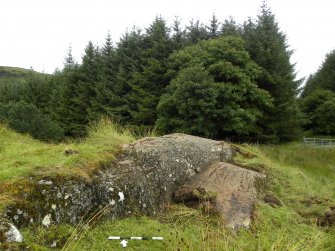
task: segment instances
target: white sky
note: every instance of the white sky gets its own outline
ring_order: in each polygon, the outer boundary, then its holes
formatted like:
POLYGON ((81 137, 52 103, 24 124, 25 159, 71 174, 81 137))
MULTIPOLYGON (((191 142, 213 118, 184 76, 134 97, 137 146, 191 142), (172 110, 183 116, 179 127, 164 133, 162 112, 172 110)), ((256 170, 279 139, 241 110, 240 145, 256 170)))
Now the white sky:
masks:
MULTIPOLYGON (((220 21, 232 16, 239 22, 246 20, 248 16, 256 17, 262 0, 166 0, 162 1, 156 0, 121 0, 117 1, 107 0, 28 0, 2 0, 0 7, 0 66, 13 66, 27 68, 32 67, 36 70, 51 73, 58 67, 62 69, 64 58, 71 44, 74 56, 80 62, 85 47, 90 39, 97 44, 103 44, 109 29, 114 42, 118 41, 120 36, 134 25, 143 28, 152 22, 156 15, 161 15, 171 24, 175 16, 179 16, 184 24, 188 23, 191 18, 198 18, 206 24, 214 12, 220 21)), ((316 71, 323 61, 325 54, 335 49, 335 17, 334 13, 335 7, 335 0, 268 0, 268 4, 275 14, 281 28, 287 35, 288 43, 295 51, 291 61, 296 64, 296 69, 300 78, 316 71)))

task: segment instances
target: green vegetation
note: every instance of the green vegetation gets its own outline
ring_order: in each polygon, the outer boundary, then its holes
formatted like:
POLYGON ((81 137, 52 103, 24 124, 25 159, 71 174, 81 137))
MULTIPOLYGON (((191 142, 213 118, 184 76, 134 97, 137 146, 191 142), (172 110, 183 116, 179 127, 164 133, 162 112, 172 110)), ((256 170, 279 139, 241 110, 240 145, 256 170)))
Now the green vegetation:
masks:
MULTIPOLYGON (((221 24, 214 14, 207 27, 198 20, 192 20, 188 26, 182 28, 177 18, 171 28, 162 17, 156 17, 150 26, 143 30, 135 28, 123 35, 119 42, 114 45, 109 33, 103 46, 99 47, 89 42, 83 54, 82 63, 75 62, 70 49, 65 59, 64 68, 51 75, 37 73, 32 70, 0 66, 0 210, 13 200, 13 186, 30 176, 80 176, 89 179, 91 172, 113 160, 121 144, 127 143, 157 127, 159 133, 182 132, 214 138, 229 138, 234 141, 273 142, 290 141, 299 136, 301 128, 317 134, 335 135, 335 51, 329 53, 319 70, 309 78, 300 98, 298 94, 301 81, 296 79, 294 66, 290 62, 291 55, 285 34, 281 31, 271 10, 264 4, 255 20, 249 19, 242 25, 237 24, 232 18, 221 24), (106 119, 100 120, 107 117, 123 126, 118 126, 106 119)), ((236 163, 247 168, 264 172, 267 176, 266 186, 257 203, 252 227, 235 232, 224 228, 217 215, 173 204, 153 218, 134 216, 124 219, 101 221, 104 211, 99 212, 90 219, 76 227, 64 225, 47 228, 40 226, 24 229, 26 243, 34 250, 49 250, 55 240, 59 249, 64 246, 64 250, 91 250, 118 249, 120 243, 106 240, 109 235, 159 235, 165 238, 163 242, 143 241, 131 241, 129 250, 335 250, 335 228, 321 222, 328 208, 335 207, 335 149, 320 149, 310 148, 297 143, 283 145, 269 146, 240 145, 242 154, 236 157, 236 163), (271 204, 265 197, 273 198, 281 203, 271 204)))
POLYGON ((25 82, 25 77, 29 74, 29 70, 21 68, 13 67, 0 66, 0 86, 1 84, 14 83, 18 83, 25 82))
POLYGON ((121 129, 107 120, 104 120, 95 126, 91 126, 90 133, 86 139, 76 142, 75 141, 61 144, 47 144, 33 139, 29 136, 16 133, 0 124, 0 160, 1 164, 0 173, 0 181, 12 181, 30 175, 35 175, 39 173, 61 173, 77 175, 81 174, 85 177, 85 173, 93 170, 98 167, 100 163, 111 160, 119 145, 131 142, 135 139, 132 133, 128 130, 121 129), (73 154, 66 155, 65 150, 70 150, 73 154))
POLYGON ((48 247, 56 240, 59 250, 66 243, 64 250, 122 250, 118 241, 108 241, 107 236, 163 236, 165 241, 146 241, 130 240, 128 250, 293 250, 333 250, 335 246, 334 236, 335 232, 334 226, 320 226, 319 222, 330 207, 335 205, 335 149, 318 149, 307 147, 297 143, 292 143, 287 145, 275 146, 263 146, 241 145, 242 154, 236 157, 236 162, 243 166, 264 171, 267 176, 266 188, 260 197, 256 207, 254 221, 252 227, 235 232, 224 228, 222 221, 217 215, 209 214, 199 209, 191 209, 182 205, 170 204, 165 211, 158 214, 153 218, 138 216, 115 220, 99 220, 99 216, 94 216, 90 223, 84 222, 76 228, 67 225, 55 226, 48 229, 41 227, 32 227, 24 230, 24 235, 28 244, 35 250, 55 250, 48 247), (280 200, 281 205, 271 205, 261 200, 264 195, 271 195, 280 200))
POLYGON ((254 138, 260 137, 262 130, 256 123, 263 117, 264 109, 272 107, 272 100, 269 93, 257 87, 256 80, 261 70, 250 58, 244 47, 243 40, 237 37, 223 37, 207 41, 203 41, 179 51, 170 57, 177 74, 172 80, 161 100, 158 107, 159 114, 157 122, 158 128, 165 132, 181 132, 215 138, 237 137, 241 139, 247 136, 254 138))
POLYGON ((306 119, 305 126, 304 124, 305 129, 313 131, 314 133, 328 135, 335 135, 335 76, 334 72, 335 64, 335 50, 328 54, 327 54, 323 63, 316 73, 310 76, 302 93, 301 104, 301 110, 305 113, 306 119))
POLYGON ((262 72, 258 78, 257 83, 259 87, 268 91, 274 99, 273 106, 264 112, 264 118, 259 123, 263 130, 262 140, 270 141, 287 141, 295 139, 299 133, 301 120, 296 100, 296 97, 301 80, 296 80, 294 65, 290 63, 290 59, 292 52, 289 48, 285 33, 279 29, 279 25, 276 21, 275 16, 268 7, 264 1, 256 21, 250 19, 244 23, 242 35, 246 42, 246 49, 250 54, 251 58, 262 68, 262 72))
MULTIPOLYGON (((236 23, 232 18, 225 20, 223 24, 213 15, 208 26, 197 20, 192 20, 189 25, 182 27, 178 18, 170 28, 162 17, 156 17, 148 27, 142 30, 136 28, 124 34, 118 43, 113 44, 109 33, 101 47, 95 45, 90 41, 83 52, 82 63, 76 63, 70 49, 65 59, 64 68, 50 75, 27 74, 24 84, 0 86, 0 110, 6 110, 7 105, 16 106, 12 103, 24 102, 38 115, 35 120, 42 121, 46 132, 38 134, 34 129, 25 131, 35 138, 47 141, 57 141, 69 138, 83 138, 87 136, 89 125, 106 116, 125 125, 145 131, 158 125, 160 132, 184 131, 197 135, 220 139, 229 138, 235 141, 250 141, 275 142, 292 140, 299 135, 302 118, 297 105, 298 87, 301 81, 295 79, 294 65, 289 62, 292 54, 287 43, 285 34, 279 29, 275 16, 264 3, 255 21, 250 19, 242 25, 236 23), (200 74, 192 74, 191 68, 200 74), (204 67, 201 71, 193 67, 204 67)), ((19 131, 10 121, 9 117, 2 117, 0 121, 19 131)), ((330 109, 323 107, 322 110, 333 117, 330 109)))

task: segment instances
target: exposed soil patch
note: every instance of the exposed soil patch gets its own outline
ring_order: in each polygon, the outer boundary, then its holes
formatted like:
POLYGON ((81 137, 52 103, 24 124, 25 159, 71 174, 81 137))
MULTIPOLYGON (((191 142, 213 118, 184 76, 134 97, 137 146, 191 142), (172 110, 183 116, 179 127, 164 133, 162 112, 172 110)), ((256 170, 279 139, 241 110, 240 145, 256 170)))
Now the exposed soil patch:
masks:
POLYGON ((282 206, 282 204, 280 200, 274 196, 270 194, 267 194, 263 199, 263 201, 273 207, 278 207, 282 206))
POLYGON ((335 225, 335 206, 333 207, 331 207, 323 216, 319 216, 317 220, 317 224, 320 226, 324 227, 333 226, 335 225))

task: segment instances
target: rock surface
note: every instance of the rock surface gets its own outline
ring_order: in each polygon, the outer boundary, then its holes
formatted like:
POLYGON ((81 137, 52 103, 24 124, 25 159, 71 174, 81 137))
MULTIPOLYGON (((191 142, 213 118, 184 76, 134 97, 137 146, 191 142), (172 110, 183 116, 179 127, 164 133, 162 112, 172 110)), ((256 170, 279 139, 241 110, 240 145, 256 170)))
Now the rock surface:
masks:
POLYGON ((110 203, 113 207, 113 212, 121 215, 125 212, 131 212, 135 211, 148 214, 153 214, 154 212, 163 208, 165 203, 170 202, 175 190, 187 180, 205 168, 213 163, 221 161, 229 161, 233 156, 233 148, 229 145, 225 143, 192 136, 180 134, 173 134, 157 138, 146 138, 126 146, 123 150, 122 154, 112 168, 105 170, 101 170, 97 178, 101 185, 96 186, 99 193, 98 197, 105 203, 110 203), (121 191, 124 198, 118 196, 121 191))
POLYGON ((19 242, 20 244, 23 240, 23 236, 15 226, 7 220, 3 218, 0 218, 0 244, 6 242, 10 243, 15 242, 19 242))
POLYGON ((75 224, 80 222, 83 217, 87 217, 106 204, 110 206, 108 217, 116 217, 136 213, 153 214, 164 207, 164 204, 171 201, 175 190, 193 176, 214 163, 231 161, 235 147, 222 142, 202 138, 181 134, 173 134, 160 137, 143 139, 129 145, 125 145, 116 160, 93 175, 89 181, 82 178, 46 177, 39 179, 32 178, 18 187, 19 199, 17 203, 7 208, 6 215, 17 227, 25 226, 31 223, 41 224, 46 227, 63 222, 75 224))
POLYGON ((181 188, 177 190, 175 194, 178 201, 192 201, 202 199, 211 201, 215 210, 221 214, 226 225, 227 226, 234 229, 241 227, 248 227, 250 224, 255 202, 257 191, 257 186, 265 176, 254 171, 248 170, 231 164, 219 162, 212 165, 204 169, 192 178, 185 184, 181 188))
POLYGON ((105 216, 113 218, 136 213, 151 215, 160 210, 175 198, 180 201, 199 202, 199 200, 206 200, 207 208, 211 208, 221 213, 227 226, 234 228, 250 225, 256 194, 257 184, 264 176, 256 172, 229 164, 234 155, 236 148, 226 143, 182 134, 172 134, 161 137, 145 138, 129 145, 124 145, 114 161, 98 170, 89 180, 79 177, 44 177, 39 179, 31 177, 18 185, 18 201, 5 210, 6 218, 11 220, 0 226, 0 232, 5 240, 18 242, 23 240, 15 226, 22 227, 32 223, 48 227, 53 224, 66 223, 77 224, 84 218, 90 217, 100 209, 107 205, 108 209, 105 216))

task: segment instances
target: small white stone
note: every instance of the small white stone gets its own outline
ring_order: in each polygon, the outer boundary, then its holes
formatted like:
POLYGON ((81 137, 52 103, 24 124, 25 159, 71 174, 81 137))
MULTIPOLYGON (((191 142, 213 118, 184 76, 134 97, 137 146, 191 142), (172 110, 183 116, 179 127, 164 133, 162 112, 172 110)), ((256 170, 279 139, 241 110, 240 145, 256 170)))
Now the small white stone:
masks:
POLYGON ((118 193, 119 197, 120 197, 119 202, 125 201, 124 200, 125 198, 123 192, 122 191, 118 193))
POLYGON ((57 246, 57 242, 56 241, 52 241, 54 242, 50 245, 51 248, 55 248, 57 246))
POLYGON ((168 188, 164 187, 164 191, 167 191, 167 189, 168 188))
POLYGON ((146 204, 143 204, 143 208, 146 208, 146 204))
POLYGON ((114 190, 114 188, 110 187, 109 190, 111 192, 115 191, 114 190))
POLYGON ((42 225, 46 226, 44 227, 49 227, 51 223, 51 214, 47 214, 42 221, 42 225))
POLYGON ((175 159, 177 160, 175 161, 179 163, 179 159, 175 159))
POLYGON ((56 210, 57 206, 54 204, 52 204, 51 208, 54 210, 56 210))
POLYGON ((16 214, 13 218, 15 219, 13 220, 18 220, 19 218, 18 214, 17 216, 16 214))
POLYGON ((172 174, 170 174, 167 176, 171 178, 172 176, 172 174))
POLYGON ((21 233, 18 230, 13 224, 10 224, 10 229, 6 232, 5 233, 6 238, 8 242, 20 242, 20 244, 23 240, 23 237, 21 233))
POLYGON ((17 214, 19 214, 19 215, 23 213, 23 211, 19 209, 17 209, 17 214))
POLYGON ((54 183, 52 181, 42 180, 41 179, 38 183, 38 184, 43 185, 51 185, 54 183))
POLYGON ((108 203, 111 205, 115 205, 115 200, 113 199, 108 203))
POLYGON ((33 223, 34 221, 32 217, 30 220, 30 223, 33 223))
POLYGON ((66 194, 65 195, 64 199, 66 200, 71 196, 67 194, 66 194))

